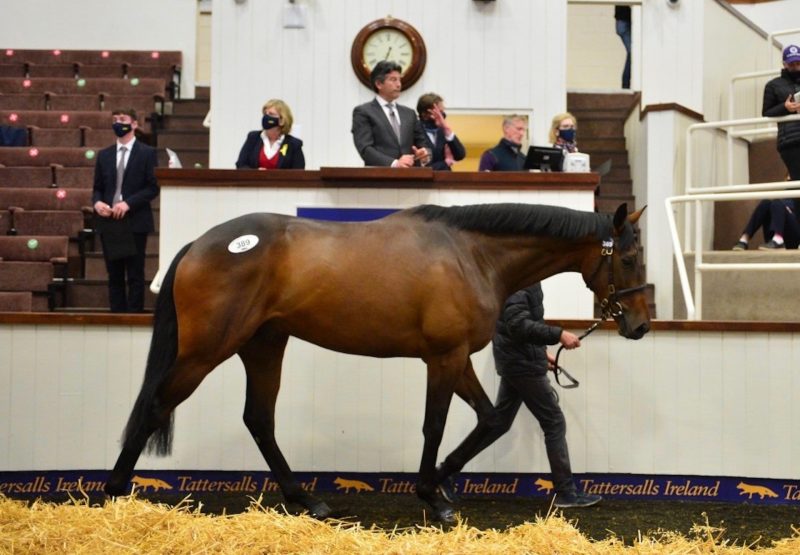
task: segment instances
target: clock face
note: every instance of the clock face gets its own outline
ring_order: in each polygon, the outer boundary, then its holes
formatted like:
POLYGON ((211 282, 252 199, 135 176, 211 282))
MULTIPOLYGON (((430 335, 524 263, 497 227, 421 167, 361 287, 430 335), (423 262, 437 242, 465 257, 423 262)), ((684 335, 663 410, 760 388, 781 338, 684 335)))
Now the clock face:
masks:
POLYGON ((405 73, 411 65, 413 54, 413 50, 411 42, 404 34, 397 30, 393 29, 382 29, 375 32, 368 37, 364 45, 363 52, 363 63, 371 71, 379 61, 386 60, 395 62, 402 67, 402 73, 405 73))
POLYGON ((403 89, 411 87, 420 77, 425 68, 426 60, 426 49, 422 37, 414 27, 404 21, 390 17, 386 17, 367 24, 359 31, 354 40, 351 50, 351 62, 356 75, 363 84, 371 89, 370 74, 378 62, 385 60, 397 63, 402 69, 401 73, 403 89))

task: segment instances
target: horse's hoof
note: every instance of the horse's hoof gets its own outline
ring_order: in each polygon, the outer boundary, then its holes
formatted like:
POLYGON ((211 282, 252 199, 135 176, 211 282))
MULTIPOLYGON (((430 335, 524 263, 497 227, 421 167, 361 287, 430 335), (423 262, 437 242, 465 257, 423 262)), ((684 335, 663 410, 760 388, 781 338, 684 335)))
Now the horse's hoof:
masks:
POLYGON ((324 502, 318 501, 308 508, 310 515, 315 518, 321 520, 327 518, 331 515, 331 510, 329 506, 324 502))
POLYGON ((438 509, 434 509, 433 514, 434 519, 437 521, 447 525, 452 525, 456 523, 456 515, 454 510, 450 507, 443 507, 438 509))
POLYGON ((104 489, 107 496, 113 497, 117 497, 127 495, 127 482, 120 482, 112 479, 106 482, 104 489))

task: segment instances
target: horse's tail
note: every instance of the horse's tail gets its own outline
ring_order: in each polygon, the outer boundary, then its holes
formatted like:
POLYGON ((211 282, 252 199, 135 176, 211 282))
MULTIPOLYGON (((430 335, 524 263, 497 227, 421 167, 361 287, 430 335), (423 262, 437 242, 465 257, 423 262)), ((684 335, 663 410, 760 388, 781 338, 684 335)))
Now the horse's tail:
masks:
MULTIPOLYGON (((138 435, 147 433, 147 428, 157 404, 156 393, 171 369, 177 356, 178 344, 178 324, 173 292, 176 267, 193 243, 189 243, 181 249, 172 262, 163 280, 156 301, 154 316, 153 332, 142 386, 126 426, 123 437, 123 446, 138 435)), ((147 451, 162 456, 170 454, 172 447, 174 416, 174 411, 167 422, 150 435, 147 446, 147 451)))

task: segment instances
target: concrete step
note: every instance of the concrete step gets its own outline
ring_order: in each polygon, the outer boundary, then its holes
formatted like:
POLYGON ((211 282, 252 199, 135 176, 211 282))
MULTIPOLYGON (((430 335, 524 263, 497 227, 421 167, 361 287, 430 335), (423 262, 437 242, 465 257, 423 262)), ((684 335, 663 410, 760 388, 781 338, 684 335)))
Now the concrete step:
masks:
MULTIPOLYGON (((702 278, 702 316, 704 320, 790 321, 797 321, 800 313, 800 282, 795 271, 745 270, 704 272, 702 278)), ((703 261, 707 263, 756 263, 771 262, 800 263, 800 250, 767 251, 749 250, 745 251, 712 251, 703 253, 703 261)), ((676 268, 674 293, 675 319, 686 318, 685 306, 676 268)), ((697 297, 694 282, 694 254, 685 256, 688 275, 693 295, 697 297)))
POLYGON ((166 131, 204 131, 208 132, 208 129, 203 126, 204 116, 196 115, 169 115, 164 117, 163 122, 163 129, 166 131))
POLYGON ((602 179, 598 189, 600 196, 626 195, 627 196, 632 195, 632 182, 630 179, 626 180, 610 180, 602 179))
POLYGON ((605 213, 614 213, 619 206, 624 203, 627 203, 629 211, 635 207, 635 197, 632 195, 604 195, 596 197, 595 198, 596 207, 598 212, 605 213))
POLYGON ((198 99, 194 100, 177 100, 173 102, 172 115, 201 115, 204 117, 208 113, 210 106, 210 101, 207 99, 198 99))
POLYGON ((567 92, 567 106, 569 111, 584 109, 589 109, 595 111, 610 110, 630 110, 638 100, 639 95, 633 92, 605 93, 597 93, 567 92))
MULTIPOLYGON (((627 163, 625 164, 612 164, 611 171, 605 176, 601 179, 610 181, 627 180, 631 179, 630 172, 630 168, 627 163)), ((593 167, 599 166, 600 162, 595 162, 593 159, 593 167)))
POLYGON ((607 150, 623 151, 626 150, 625 137, 610 137, 606 136, 588 137, 581 131, 578 143, 579 147, 582 152, 587 152, 607 150))
POLYGON ((209 133, 207 129, 202 128, 199 130, 172 130, 161 132, 158 136, 158 144, 159 148, 169 148, 176 151, 187 148, 209 149, 209 133))
POLYGON ((599 136, 607 136, 620 137, 624 138, 624 118, 616 114, 612 117, 598 118, 591 118, 584 116, 580 117, 576 114, 573 114, 578 118, 579 138, 581 142, 587 137, 591 138, 599 136))

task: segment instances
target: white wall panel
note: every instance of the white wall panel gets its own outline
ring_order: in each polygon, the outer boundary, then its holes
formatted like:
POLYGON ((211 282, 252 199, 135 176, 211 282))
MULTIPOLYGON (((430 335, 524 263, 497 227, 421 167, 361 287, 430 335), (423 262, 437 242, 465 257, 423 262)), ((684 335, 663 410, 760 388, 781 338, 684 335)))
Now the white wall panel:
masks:
POLYGON ((350 65, 350 50, 354 36, 368 22, 390 15, 413 24, 425 38, 428 57, 427 66, 420 80, 401 95, 400 103, 415 108, 418 96, 432 90, 443 95, 450 109, 479 112, 489 110, 532 114, 532 137, 544 142, 550 118, 565 107, 566 55, 566 1, 510 0, 494 3, 468 2, 459 0, 388 2, 365 2, 357 0, 308 3, 306 29, 283 29, 280 14, 286 2, 270 0, 240 4, 221 0, 213 1, 212 44, 212 116, 210 164, 217 168, 232 168, 247 132, 259 127, 261 106, 269 98, 282 98, 292 107, 299 135, 304 141, 307 167, 364 165, 353 146, 351 131, 352 108, 373 98, 374 94, 357 80, 350 65))
MULTIPOLYGON (((613 331, 600 331, 585 339, 580 349, 564 353, 560 361, 582 382, 578 390, 558 390, 568 422, 568 436, 574 472, 602 472, 792 477, 797 467, 797 356, 800 351, 800 333, 655 331, 636 343, 623 339, 613 331)), ((139 387, 150 338, 149 329, 136 327, 16 325, 0 325, 0 345, 9 347, 0 358, 9 393, 0 398, 0 414, 12 416, 3 422, 8 432, 0 436, 0 470, 24 470, 110 468, 118 455, 120 435, 139 387), (80 376, 78 388, 60 378, 80 376)), ((277 410, 277 437, 290 464, 298 470, 416 471, 421 456, 425 369, 421 361, 409 359, 375 359, 336 354, 292 339, 287 352, 277 410)), ((174 452, 169 458, 142 457, 138 468, 259 470, 266 466, 240 418, 244 400, 244 371, 238 359, 231 359, 215 370, 177 411, 174 452)), ((547 471, 540 427, 524 407, 510 432, 469 464, 466 471, 547 471)), ((474 414, 460 399, 453 400, 439 461, 460 442, 475 424, 474 414)), ((498 385, 489 348, 473 355, 476 372, 492 401, 498 385)))

